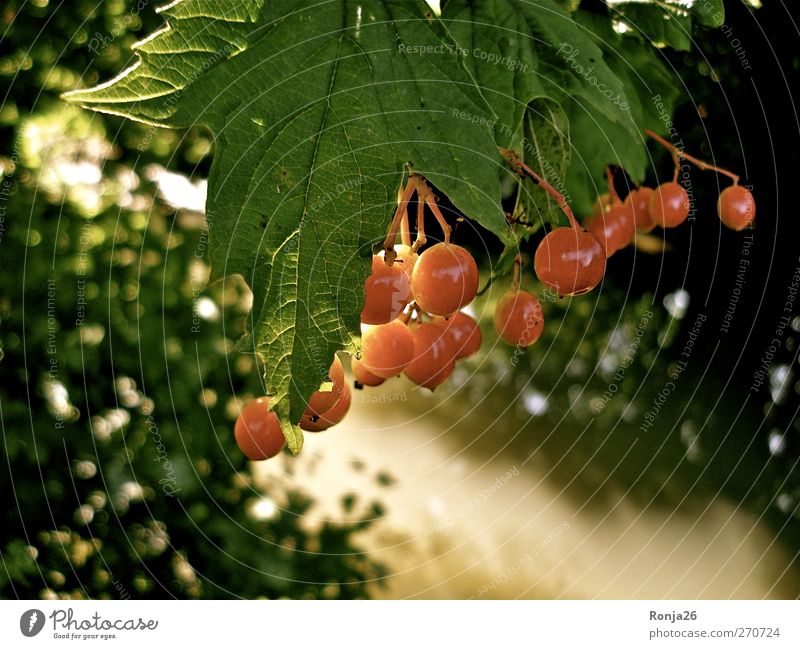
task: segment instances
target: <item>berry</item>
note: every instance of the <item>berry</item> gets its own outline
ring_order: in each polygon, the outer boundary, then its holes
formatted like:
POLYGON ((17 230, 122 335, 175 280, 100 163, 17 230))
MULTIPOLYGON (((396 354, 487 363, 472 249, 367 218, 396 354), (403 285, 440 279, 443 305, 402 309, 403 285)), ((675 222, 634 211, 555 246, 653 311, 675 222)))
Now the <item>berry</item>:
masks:
POLYGON ((387 265, 382 257, 373 254, 372 263, 372 272, 365 282, 365 301, 361 316, 361 322, 367 324, 383 324, 394 320, 404 309, 411 297, 411 289, 408 275, 403 269, 401 264, 387 265))
POLYGON ((451 314, 470 303, 477 293, 479 279, 477 266, 473 257, 466 249, 455 244, 439 243, 424 251, 419 257, 414 267, 411 285, 415 301, 422 310, 434 315, 446 316, 451 314))
POLYGON ((560 227, 553 230, 540 242, 534 257, 534 269, 539 280, 552 288, 562 296, 579 295, 587 292, 600 283, 605 272, 606 255, 602 247, 595 237, 588 232, 567 227, 560 227))
POLYGON ((648 205, 649 199, 654 190, 648 187, 644 187, 634 190, 629 193, 624 202, 631 209, 634 219, 636 229, 641 232, 650 232, 656 225, 649 213, 648 205))
POLYGON ((312 394, 309 399, 303 417, 312 418, 324 413, 334 406, 339 399, 345 387, 346 387, 343 367, 341 361, 334 355, 334 360, 329 369, 328 378, 333 385, 330 391, 317 391, 312 394))
POLYGON ((412 381, 421 386, 432 390, 446 380, 454 369, 455 358, 454 351, 441 327, 432 322, 427 322, 414 327, 413 332, 414 352, 413 359, 405 368, 404 372, 412 381))
POLYGON ((532 294, 526 291, 511 289, 502 295, 496 306, 494 314, 494 326, 501 338, 506 342, 514 346, 527 347, 535 343, 541 336, 544 326, 543 310, 537 298, 532 294))
POLYGON ((347 413, 351 404, 351 392, 348 386, 345 385, 340 397, 334 406, 320 416, 308 418, 304 415, 300 422, 299 426, 304 430, 308 432, 321 432, 341 422, 347 413))
POLYGON ((376 326, 365 332, 362 338, 362 348, 363 352, 361 363, 371 374, 384 379, 399 375, 414 356, 414 343, 412 334, 406 324, 396 319, 390 323, 376 326))
POLYGON ((234 427, 234 436, 237 444, 244 455, 250 460, 263 460, 273 457, 279 453, 285 444, 285 440, 277 415, 268 409, 268 397, 261 397, 247 403, 241 410, 234 427))
POLYGON ((433 321, 441 328, 448 339, 448 343, 453 351, 456 359, 465 358, 477 352, 482 344, 482 334, 477 321, 465 313, 459 311, 447 318, 440 317, 433 321))
POLYGON ((690 211, 690 202, 688 194, 684 188, 675 181, 662 184, 653 191, 648 200, 648 212, 653 222, 663 228, 676 227, 685 221, 690 211))
POLYGON ((373 387, 381 385, 385 380, 384 378, 376 376, 366 369, 362 363, 356 359, 353 359, 352 364, 352 368, 355 379, 358 384, 362 386, 368 386, 373 387))
POLYGON ((736 231, 740 231, 751 225, 754 221, 756 208, 753 196, 749 190, 739 185, 733 185, 723 190, 719 197, 717 207, 719 217, 725 226, 736 231))
POLYGON ((609 257, 632 242, 635 235, 635 225, 633 215, 628 205, 618 203, 612 207, 604 214, 597 216, 590 217, 587 229, 598 241, 604 249, 607 257, 609 257))

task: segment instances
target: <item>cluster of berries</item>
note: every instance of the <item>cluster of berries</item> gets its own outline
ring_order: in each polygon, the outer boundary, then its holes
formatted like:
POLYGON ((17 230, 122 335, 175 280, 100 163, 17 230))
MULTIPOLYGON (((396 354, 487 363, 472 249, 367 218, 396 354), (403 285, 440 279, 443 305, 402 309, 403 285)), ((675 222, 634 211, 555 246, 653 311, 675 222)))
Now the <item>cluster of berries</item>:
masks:
POLYGON ((630 192, 622 202, 614 190, 613 180, 609 176, 609 192, 598 198, 593 213, 585 222, 586 229, 598 240, 608 257, 633 242, 637 232, 648 233, 658 226, 665 229, 680 226, 689 216, 691 207, 690 198, 686 189, 677 182, 681 159, 688 160, 702 169, 713 170, 731 178, 734 182, 720 193, 717 203, 718 216, 725 226, 736 231, 740 231, 752 225, 755 219, 755 202, 751 193, 746 187, 739 185, 739 177, 729 171, 710 165, 679 150, 652 132, 646 132, 672 153, 675 164, 675 173, 672 181, 663 183, 654 189, 647 187, 638 188, 630 192))
MULTIPOLYGON (((483 340, 478 322, 462 310, 476 297, 479 281, 478 265, 465 248, 449 242, 451 231, 425 179, 414 173, 398 197, 398 206, 381 252, 372 258, 372 271, 365 283, 365 298, 362 314, 362 356, 351 363, 356 387, 375 386, 402 373, 418 385, 433 390, 452 374, 456 362, 477 352, 483 340), (444 240, 418 252, 427 243, 423 215, 428 207, 444 232, 444 240), (417 236, 412 246, 407 207, 416 192, 417 236)), ((649 130, 647 134, 671 151, 675 165, 675 179, 654 189, 643 187, 630 192, 623 202, 617 197, 609 171, 609 194, 600 198, 584 229, 577 221, 564 197, 508 149, 499 149, 514 171, 535 181, 556 201, 571 225, 552 229, 540 242, 534 254, 534 271, 541 282, 561 296, 578 296, 591 290, 603 280, 607 257, 633 242, 637 232, 648 232, 657 226, 668 229, 684 222, 690 213, 690 197, 677 180, 681 160, 688 160, 702 169, 710 169, 731 177, 734 183, 719 194, 718 212, 723 224, 737 231, 752 225, 755 217, 755 200, 734 173, 709 165, 679 150, 649 130)), ((534 295, 520 288, 521 255, 516 257, 512 287, 498 299, 493 320, 500 339, 521 349, 537 342, 544 328, 542 306, 534 295)), ((286 443, 276 414, 269 410, 267 396, 249 402, 241 411, 234 428, 236 442, 249 460, 262 460, 278 454, 286 443)), ((342 421, 350 406, 351 395, 340 360, 335 356, 326 378, 332 388, 312 393, 298 425, 307 432, 320 432, 342 421)))

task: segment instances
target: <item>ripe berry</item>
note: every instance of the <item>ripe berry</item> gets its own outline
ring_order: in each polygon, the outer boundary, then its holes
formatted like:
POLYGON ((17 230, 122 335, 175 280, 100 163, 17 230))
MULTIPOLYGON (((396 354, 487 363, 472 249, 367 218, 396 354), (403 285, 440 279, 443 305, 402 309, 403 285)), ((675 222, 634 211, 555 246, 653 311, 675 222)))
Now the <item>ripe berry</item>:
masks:
POLYGON ((535 343, 541 336, 544 326, 543 310, 537 298, 527 291, 512 289, 503 294, 497 304, 494 313, 494 326, 498 333, 505 342, 515 346, 526 347, 535 343))
POLYGON ((663 228, 676 227, 685 221, 690 211, 690 202, 688 194, 684 188, 675 181, 662 184, 653 191, 648 200, 648 212, 653 222, 663 228))
POLYGON ((381 385, 386 380, 373 374, 372 374, 361 362, 354 358, 352 362, 352 368, 355 380, 359 385, 372 387, 381 385))
POLYGON ((361 363, 369 372, 376 376, 384 379, 399 375, 414 356, 414 343, 412 334, 407 325, 397 319, 387 324, 375 326, 364 333, 362 337, 362 356, 361 363))
POLYGON ((644 187, 634 190, 629 193, 624 202, 631 209, 634 219, 636 229, 641 232, 650 232, 656 225, 649 213, 648 205, 649 199, 654 190, 648 187, 644 187))
POLYGON ((741 185, 733 185, 723 190, 719 197, 717 206, 719 218, 727 227, 740 232, 754 222, 756 208, 754 199, 750 191, 741 185))
POLYGON ((411 297, 411 290, 409 277, 400 264, 387 265, 382 257, 374 255, 372 259, 372 273, 365 282, 365 301, 361 316, 361 322, 367 324, 383 324, 394 320, 404 309, 411 297))
POLYGON ((612 207, 604 214, 597 216, 589 217, 587 229, 598 241, 604 249, 607 257, 609 257, 632 242, 635 235, 635 225, 633 215, 628 204, 617 204, 612 207))
POLYGON ((464 248, 454 244, 439 243, 424 251, 419 257, 414 267, 411 285, 414 298, 420 309, 434 315, 447 316, 470 303, 476 295, 478 288, 478 268, 472 255, 464 248))
POLYGON ((404 374, 418 385, 432 390, 446 380, 454 370, 455 357, 454 352, 443 330, 433 322, 427 322, 414 327, 413 331, 414 353, 413 360, 405 367, 404 374))
POLYGON ((273 457, 279 453, 285 444, 285 439, 277 415, 273 412, 268 410, 268 397, 261 397, 247 403, 241 410, 234 427, 234 435, 237 445, 245 456, 251 460, 262 460, 273 457))
POLYGON ((447 318, 440 317, 433 321, 442 329, 454 354, 456 359, 468 357, 478 351, 482 343, 482 333, 477 321, 465 313, 459 311, 447 318))
POLYGON ((334 360, 329 369, 328 378, 333 385, 330 391, 317 391, 312 394, 308 400, 306 409, 303 416, 309 418, 317 416, 327 411, 334 406, 339 399, 345 387, 346 387, 343 367, 341 361, 334 355, 334 360))
POLYGON ((534 257, 534 269, 539 280, 554 289, 562 296, 579 295, 587 292, 600 283, 605 272, 606 256, 602 246, 591 233, 567 227, 560 227, 553 230, 540 242, 534 257))
POLYGON ((345 385, 340 397, 334 406, 320 416, 308 418, 304 415, 299 424, 302 429, 309 432, 321 432, 341 422, 347 413, 351 404, 351 392, 348 386, 345 385))

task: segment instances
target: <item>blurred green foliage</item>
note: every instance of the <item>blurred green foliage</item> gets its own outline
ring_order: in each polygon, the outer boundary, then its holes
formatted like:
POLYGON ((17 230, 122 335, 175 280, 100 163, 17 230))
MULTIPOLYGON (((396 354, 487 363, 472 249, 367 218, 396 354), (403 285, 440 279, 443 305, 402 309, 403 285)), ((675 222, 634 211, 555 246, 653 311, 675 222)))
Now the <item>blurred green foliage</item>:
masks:
POLYGON ((60 103, 58 94, 121 68, 137 35, 152 31, 160 21, 149 6, 139 14, 137 2, 75 2, 6 3, 0 18, 6 30, 0 43, 0 76, 9 90, 0 113, 3 141, 0 162, 4 176, 0 204, 0 250, 5 271, 0 276, 0 416, 3 436, 2 509, 0 596, 24 598, 235 597, 364 598, 385 571, 367 558, 353 537, 382 515, 382 506, 344 496, 337 520, 308 515, 315 501, 292 481, 290 462, 282 476, 257 485, 232 437, 239 401, 262 391, 255 358, 231 353, 249 308, 249 291, 238 281, 208 286, 207 235, 201 213, 177 210, 158 198, 154 177, 165 170, 203 176, 211 144, 200 131, 177 133, 84 112, 60 103))

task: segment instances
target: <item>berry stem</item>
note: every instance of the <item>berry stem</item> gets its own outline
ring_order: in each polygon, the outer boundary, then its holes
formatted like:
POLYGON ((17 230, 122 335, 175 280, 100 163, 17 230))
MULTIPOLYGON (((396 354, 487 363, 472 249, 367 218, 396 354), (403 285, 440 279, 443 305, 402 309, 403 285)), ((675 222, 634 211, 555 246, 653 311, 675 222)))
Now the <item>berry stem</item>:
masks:
POLYGON ((415 241, 412 247, 412 251, 416 253, 420 247, 425 245, 427 241, 427 238, 425 234, 424 221, 424 202, 418 199, 417 204, 417 233, 415 241))
POLYGON ((440 211, 432 193, 428 193, 425 197, 425 203, 430 208, 443 231, 445 244, 449 244, 451 232, 451 228, 440 211))
POLYGON ((512 282, 512 286, 515 290, 519 289, 521 273, 521 269, 523 262, 521 254, 517 254, 514 261, 514 266, 512 282))
POLYGON ((605 169, 609 194, 614 203, 617 203, 621 202, 618 194, 615 188, 614 178, 614 174, 611 169, 611 168, 608 164, 605 169))
POLYGON ((411 174, 407 184, 400 197, 399 202, 388 233, 384 243, 384 255, 385 263, 390 266, 393 264, 396 257, 396 253, 394 247, 401 224, 403 220, 403 216, 407 214, 407 209, 408 203, 419 182, 418 178, 415 174, 411 174))
POLYGON ((733 180, 734 185, 738 185, 740 179, 739 176, 725 169, 709 164, 682 151, 649 129, 645 129, 645 133, 652 138, 671 153, 676 165, 676 171, 674 180, 677 181, 678 172, 680 160, 684 159, 690 162, 702 170, 710 170, 727 176, 733 180))
POLYGON ((405 208, 401 220, 400 229, 401 243, 406 246, 411 247, 411 241, 409 221, 408 212, 407 208, 405 208))
POLYGON ((515 172, 521 175, 526 174, 536 183, 541 186, 543 190, 555 200, 561 210, 567 217, 573 229, 579 231, 583 230, 575 218, 572 211, 563 195, 554 188, 545 180, 535 172, 521 160, 515 152, 498 146, 499 152, 503 155, 512 167, 515 172))

